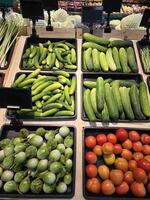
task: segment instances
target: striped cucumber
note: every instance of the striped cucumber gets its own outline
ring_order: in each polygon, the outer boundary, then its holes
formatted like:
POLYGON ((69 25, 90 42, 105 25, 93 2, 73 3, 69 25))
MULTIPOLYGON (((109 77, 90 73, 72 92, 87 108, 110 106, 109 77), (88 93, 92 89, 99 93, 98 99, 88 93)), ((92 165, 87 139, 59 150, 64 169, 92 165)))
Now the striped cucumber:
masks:
POLYGON ((120 61, 119 56, 119 52, 117 48, 118 47, 113 47, 112 52, 114 61, 115 61, 116 66, 117 70, 115 71, 121 72, 122 70, 120 61))
POLYGON ((85 53, 85 63, 87 67, 88 71, 92 71, 93 69, 92 55, 92 48, 88 48, 85 53))
POLYGON ((88 33, 84 33, 83 36, 84 39, 89 42, 93 42, 106 46, 109 44, 109 39, 96 36, 92 34, 88 33))
POLYGON ((104 102, 104 107, 101 113, 101 116, 102 122, 109 122, 110 120, 109 114, 106 102, 104 102))
POLYGON ((119 113, 122 113, 123 112, 123 108, 121 100, 121 98, 119 90, 119 80, 118 82, 117 80, 113 82, 112 86, 112 90, 114 98, 115 101, 118 108, 119 113))
POLYGON ((93 42, 87 42, 83 43, 82 47, 85 49, 92 48, 93 49, 94 48, 102 52, 106 52, 107 51, 107 47, 102 46, 97 44, 93 42))
POLYGON ((94 71, 100 71, 101 69, 99 61, 99 51, 97 49, 93 49, 92 52, 92 58, 94 71))
POLYGON ((125 49, 126 48, 120 48, 119 51, 119 57, 123 72, 126 73, 130 73, 131 71, 128 65, 128 62, 127 53, 125 49))
POLYGON ((99 58, 101 67, 104 72, 105 72, 109 71, 109 67, 106 57, 105 53, 101 52, 100 51, 99 58))
POLYGON ((92 88, 96 88, 96 81, 84 81, 83 84, 84 86, 91 89, 92 88))
POLYGON ((106 53, 106 57, 109 67, 110 70, 112 71, 116 71, 117 69, 117 68, 112 55, 112 50, 113 49, 109 48, 106 53))
POLYGON ((127 49, 127 53, 129 66, 132 71, 132 72, 137 73, 138 71, 137 63, 136 62, 135 55, 134 51, 132 47, 128 47, 127 49))
POLYGON ((96 98, 98 111, 101 112, 103 110, 104 104, 104 98, 105 94, 104 85, 104 81, 102 77, 98 77, 96 83, 96 98))
POLYGON ((101 114, 98 112, 97 107, 96 94, 96 88, 93 88, 90 92, 90 98, 92 106, 92 107, 97 118, 101 119, 101 114))

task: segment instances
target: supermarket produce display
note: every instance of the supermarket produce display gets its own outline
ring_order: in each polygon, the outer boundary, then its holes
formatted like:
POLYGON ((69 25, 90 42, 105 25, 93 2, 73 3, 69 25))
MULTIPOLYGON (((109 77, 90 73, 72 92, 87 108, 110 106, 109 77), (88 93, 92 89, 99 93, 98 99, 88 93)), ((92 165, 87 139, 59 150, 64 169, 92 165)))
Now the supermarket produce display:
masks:
POLYGON ((16 79, 12 85, 12 87, 17 88, 24 88, 31 89, 32 98, 32 102, 33 104, 32 109, 28 109, 22 110, 18 113, 23 117, 31 118, 44 118, 54 116, 53 118, 56 119, 63 117, 61 118, 75 118, 75 97, 77 80, 75 75, 64 71, 57 71, 53 73, 45 74, 40 73, 41 69, 38 69, 31 73, 22 73, 17 75, 16 79))
POLYGON ((57 41, 46 39, 45 38, 38 41, 41 43, 35 44, 34 45, 32 40, 28 40, 24 51, 25 51, 23 55, 22 68, 25 69, 30 69, 39 68, 43 70, 54 70, 59 69, 72 70, 76 70, 77 68, 76 64, 77 60, 75 45, 76 44, 72 44, 76 41, 71 41, 72 43, 68 40, 57 41), (46 41, 44 44, 44 40, 46 41))
POLYGON ((115 199, 131 199, 135 197, 135 199, 140 198, 145 199, 149 199, 149 182, 150 164, 149 155, 150 151, 149 147, 150 141, 149 130, 142 129, 106 128, 85 128, 83 134, 84 134, 83 149, 84 149, 83 156, 83 171, 84 193, 84 197, 87 199, 92 199, 105 198, 105 196, 109 196, 106 198, 115 199))
POLYGON ((38 194, 38 198, 44 196, 49 198, 54 196, 58 198, 72 197, 74 193, 74 184, 75 178, 74 174, 75 168, 75 140, 76 136, 75 129, 71 127, 61 126, 63 127, 42 127, 34 126, 12 127, 7 125, 2 128, 1 134, 0 145, 0 160, 1 164, 0 168, 1 176, 0 182, 1 190, 1 197, 18 197, 35 198, 38 194), (14 193, 19 193, 16 195, 12 193, 14 193))
POLYGON ((107 39, 98 37, 88 33, 84 33, 83 37, 85 41, 82 46, 83 48, 83 70, 86 71, 95 71, 110 72, 110 71, 114 72, 133 73, 137 73, 138 71, 137 62, 136 64, 135 54, 132 45, 133 45, 131 41, 115 40, 107 39))

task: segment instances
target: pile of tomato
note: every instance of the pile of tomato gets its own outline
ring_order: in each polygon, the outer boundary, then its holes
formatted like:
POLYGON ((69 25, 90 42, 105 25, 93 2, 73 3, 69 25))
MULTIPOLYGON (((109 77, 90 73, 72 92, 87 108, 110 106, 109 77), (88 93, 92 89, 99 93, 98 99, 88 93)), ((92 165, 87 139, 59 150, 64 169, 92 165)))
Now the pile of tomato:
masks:
POLYGON ((89 135, 85 137, 85 148, 86 146, 85 158, 86 162, 85 171, 87 179, 86 180, 86 190, 91 193, 96 194, 111 195, 115 193, 118 195, 126 195, 130 191, 134 196, 139 197, 143 197, 150 194, 150 135, 145 133, 139 134, 138 131, 132 130, 128 131, 122 128, 118 128, 114 133, 110 133, 106 134, 100 133, 96 135, 89 135))

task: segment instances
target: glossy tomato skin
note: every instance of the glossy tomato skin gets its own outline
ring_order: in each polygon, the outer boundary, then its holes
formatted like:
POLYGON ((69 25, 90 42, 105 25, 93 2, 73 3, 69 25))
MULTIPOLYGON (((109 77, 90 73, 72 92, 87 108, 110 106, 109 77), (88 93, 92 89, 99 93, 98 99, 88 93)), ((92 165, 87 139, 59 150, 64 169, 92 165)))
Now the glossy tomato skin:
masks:
POLYGON ((112 144, 113 143, 107 142, 103 144, 102 149, 102 150, 104 154, 109 155, 113 153, 114 149, 114 145, 112 144))
POLYGON ((96 145, 96 138, 93 136, 87 136, 85 139, 85 143, 86 147, 91 149, 95 147, 94 146, 96 145))
POLYGON ((132 193, 135 197, 144 197, 146 195, 146 191, 143 183, 139 183, 135 181, 131 184, 130 188, 132 193))
POLYGON ((124 175, 122 171, 117 169, 113 169, 112 171, 111 169, 110 176, 110 180, 111 180, 113 184, 118 186, 119 185, 123 182, 124 175))
POLYGON ((122 146, 119 144, 115 144, 114 147, 114 154, 121 154, 122 152, 122 146))
POLYGON ((86 152, 85 157, 86 161, 90 164, 95 164, 97 160, 97 157, 95 153, 90 151, 88 152, 86 152))
POLYGON ((129 187, 127 183, 126 182, 122 182, 121 185, 117 186, 116 189, 116 193, 119 195, 124 195, 128 193, 129 189, 129 187))
POLYGON ((97 144, 101 146, 105 143, 107 142, 107 138, 105 134, 98 134, 96 137, 97 144))
POLYGON ((109 196, 113 194, 114 192, 115 194, 115 189, 114 185, 111 180, 107 179, 108 180, 104 180, 101 185, 101 190, 103 194, 109 196))
POLYGON ((134 160, 136 161, 141 160, 144 156, 142 152, 134 152, 133 155, 134 160))
POLYGON ((137 152, 141 152, 143 150, 143 146, 141 142, 139 141, 135 142, 133 142, 133 148, 132 146, 133 150, 133 151, 137 152))
POLYGON ((138 161, 137 160, 137 165, 138 167, 143 169, 144 170, 148 173, 150 173, 150 162, 146 160, 144 158, 142 159, 138 161))
POLYGON ((132 143, 130 139, 125 140, 122 144, 122 147, 125 149, 129 150, 132 149, 132 143))
POLYGON ((143 153, 146 155, 150 155, 150 145, 143 145, 143 153))
POLYGON ((133 172, 133 176, 136 181, 141 183, 145 183, 147 179, 147 176, 145 172, 142 168, 136 168, 133 172))
POLYGON ((95 178, 97 175, 97 167, 96 166, 92 164, 88 164, 86 167, 86 175, 90 178, 95 178))
POLYGON ((122 152, 121 156, 127 160, 131 160, 133 156, 131 151, 127 149, 123 149, 122 152))
POLYGON ((88 191, 94 194, 99 194, 101 189, 100 181, 96 178, 90 178, 92 179, 88 179, 86 183, 86 187, 88 191))
POLYGON ((117 142, 117 138, 115 134, 109 133, 107 136, 108 143, 109 142, 113 144, 116 144, 117 142))
POLYGON ((130 160, 128 163, 128 167, 130 171, 132 171, 137 168, 137 162, 134 160, 130 160))
POLYGON ((132 142, 136 142, 140 140, 140 136, 138 132, 133 130, 131 131, 129 131, 129 138, 132 142))
POLYGON ((129 185, 134 182, 133 173, 132 171, 127 171, 124 175, 124 181, 129 185))
POLYGON ((102 147, 100 145, 96 145, 93 149, 93 151, 97 156, 101 156, 102 154, 102 147))
POLYGON ((123 128, 119 128, 116 132, 116 136, 118 141, 123 142, 127 139, 128 139, 128 132, 123 128))
POLYGON ((143 144, 149 144, 150 146, 150 135, 146 134, 142 134, 141 136, 141 140, 143 144))

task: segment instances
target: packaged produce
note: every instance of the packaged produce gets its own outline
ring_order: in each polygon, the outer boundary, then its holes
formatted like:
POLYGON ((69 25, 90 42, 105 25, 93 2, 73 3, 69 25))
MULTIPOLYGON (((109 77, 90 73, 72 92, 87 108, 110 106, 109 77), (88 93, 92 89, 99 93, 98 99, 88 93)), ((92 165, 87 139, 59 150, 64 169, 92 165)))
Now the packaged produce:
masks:
POLYGON ((117 198, 134 198, 140 197, 144 199, 149 199, 149 184, 150 162, 149 155, 150 157, 150 139, 149 130, 132 129, 118 128, 98 129, 100 128, 84 128, 84 156, 83 158, 84 162, 83 166, 84 176, 84 196, 87 200, 88 198, 95 199, 103 197, 110 196, 117 198))
POLYGON ((136 120, 145 120, 149 119, 150 115, 150 103, 148 97, 148 93, 146 83, 140 79, 139 82, 137 82, 131 78, 132 79, 117 79, 105 78, 96 76, 98 79, 83 79, 83 88, 84 86, 83 95, 83 106, 85 114, 83 118, 85 120, 87 119, 92 122, 97 121, 108 122, 110 121, 127 120, 131 121, 136 120))
POLYGON ((132 46, 132 42, 127 40, 115 40, 97 37, 97 36, 88 33, 84 33, 83 37, 85 41, 82 46, 83 48, 83 70, 86 71, 99 71, 106 72, 110 71, 114 72, 133 73, 137 73, 138 71, 134 50, 132 46))
POLYGON ((1 164, 0 168, 1 174, 1 195, 8 193, 12 195, 15 193, 20 193, 17 195, 22 196, 25 194, 29 197, 35 197, 35 195, 50 195, 49 197, 54 194, 59 198, 60 195, 72 195, 74 191, 73 187, 74 177, 73 163, 74 159, 74 129, 65 126, 59 127, 30 127, 26 126, 24 127, 16 128, 17 132, 11 129, 13 128, 5 125, 2 134, 8 137, 0 140, 1 164), (15 137, 11 137, 13 133, 15 133, 15 137), (2 159, 2 152, 4 152, 4 156, 2 159), (12 159, 7 159, 10 155, 12 159), (9 151, 11 147, 12 152, 9 151), (62 140, 58 140, 59 137, 62 140), (6 157, 6 153, 8 154, 6 157))
POLYGON ((66 70, 76 70, 77 68, 77 64, 76 66, 77 60, 77 58, 75 45, 71 43, 64 40, 63 41, 59 41, 53 42, 49 40, 47 40, 44 43, 40 42, 36 44, 28 44, 28 45, 24 52, 22 59, 22 66, 20 66, 24 69, 33 69, 37 68, 43 70, 57 70, 61 69, 66 70))
POLYGON ((77 80, 76 81, 76 76, 67 72, 63 71, 55 71, 54 73, 50 74, 40 74, 40 69, 38 69, 34 71, 35 72, 25 74, 21 73, 12 85, 12 87, 19 88, 24 88, 29 89, 31 90, 32 98, 32 109, 23 109, 18 113, 23 117, 35 118, 37 117, 41 118, 46 117, 53 117, 58 118, 59 116, 64 117, 74 117, 75 113, 75 96, 77 80))

